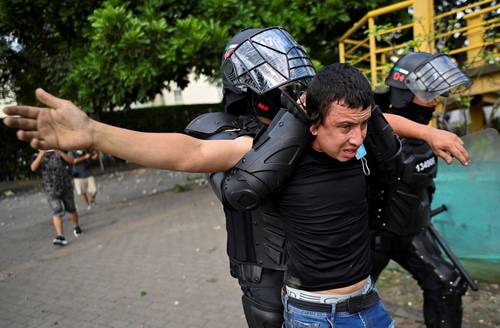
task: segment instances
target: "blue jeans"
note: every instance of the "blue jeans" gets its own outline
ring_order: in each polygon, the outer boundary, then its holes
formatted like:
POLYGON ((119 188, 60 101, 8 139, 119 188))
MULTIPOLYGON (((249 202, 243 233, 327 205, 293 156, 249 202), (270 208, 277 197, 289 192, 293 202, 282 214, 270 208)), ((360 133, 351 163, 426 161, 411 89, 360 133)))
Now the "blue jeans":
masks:
POLYGON ((313 311, 302 309, 288 303, 289 296, 284 294, 284 315, 285 319, 284 328, 361 328, 394 328, 395 324, 385 309, 380 300, 372 306, 366 309, 356 313, 340 312, 336 312, 336 305, 331 303, 331 312, 313 311))

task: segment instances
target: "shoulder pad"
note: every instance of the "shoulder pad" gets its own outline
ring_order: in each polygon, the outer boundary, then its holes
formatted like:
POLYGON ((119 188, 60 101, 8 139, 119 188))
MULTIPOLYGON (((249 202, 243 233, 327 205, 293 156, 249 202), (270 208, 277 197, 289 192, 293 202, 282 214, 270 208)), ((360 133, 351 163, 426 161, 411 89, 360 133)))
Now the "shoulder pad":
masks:
POLYGON ((312 137, 309 131, 309 124, 283 109, 276 115, 271 124, 264 133, 257 137, 252 149, 239 161, 222 182, 222 194, 224 201, 224 205, 240 211, 253 210, 265 201, 269 195, 279 189, 292 173, 295 166, 303 151, 310 142, 312 137))
POLYGON ((213 135, 223 131, 232 130, 241 130, 240 122, 236 116, 223 112, 209 112, 201 115, 192 120, 187 126, 184 131, 188 134, 200 138, 205 139, 213 135))
POLYGON ((239 136, 248 135, 257 138, 258 134, 259 135, 266 130, 266 126, 262 123, 256 118, 252 116, 240 116, 241 131, 239 132, 239 136))

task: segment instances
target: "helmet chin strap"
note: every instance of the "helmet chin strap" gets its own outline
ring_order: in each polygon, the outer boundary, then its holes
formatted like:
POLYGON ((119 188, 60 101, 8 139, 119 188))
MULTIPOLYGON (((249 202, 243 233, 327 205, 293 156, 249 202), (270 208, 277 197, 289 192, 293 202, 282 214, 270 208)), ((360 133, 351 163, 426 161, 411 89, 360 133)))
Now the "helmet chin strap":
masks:
POLYGON ((309 113, 306 113, 306 107, 302 108, 298 103, 297 105, 297 99, 294 99, 291 95, 286 92, 281 92, 281 105, 297 118, 301 120, 306 123, 311 123, 317 120, 319 113, 314 113, 310 116, 309 113))

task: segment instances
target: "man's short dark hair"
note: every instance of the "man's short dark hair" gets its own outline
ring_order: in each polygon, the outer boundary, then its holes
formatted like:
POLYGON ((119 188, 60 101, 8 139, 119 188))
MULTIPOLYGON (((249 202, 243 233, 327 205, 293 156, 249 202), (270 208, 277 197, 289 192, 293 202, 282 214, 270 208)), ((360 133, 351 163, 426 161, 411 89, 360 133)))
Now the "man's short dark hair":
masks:
POLYGON ((349 108, 357 108, 368 109, 373 103, 373 92, 370 84, 368 80, 360 71, 348 64, 335 63, 327 66, 317 73, 310 83, 307 90, 306 103, 307 111, 311 116, 318 112, 320 121, 325 118, 332 103, 338 101, 349 108))

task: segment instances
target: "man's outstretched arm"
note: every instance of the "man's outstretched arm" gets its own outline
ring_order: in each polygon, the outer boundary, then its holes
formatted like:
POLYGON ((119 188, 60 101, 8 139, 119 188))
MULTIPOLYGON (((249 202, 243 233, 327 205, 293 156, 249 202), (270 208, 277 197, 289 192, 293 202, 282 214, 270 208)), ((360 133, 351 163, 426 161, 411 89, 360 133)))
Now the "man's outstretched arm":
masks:
POLYGON ((233 140, 200 140, 180 133, 145 133, 120 128, 94 121, 70 101, 58 98, 38 88, 36 94, 38 100, 50 108, 45 108, 25 106, 15 106, 7 107, 3 110, 7 115, 18 116, 5 118, 4 122, 7 126, 19 129, 17 136, 20 140, 29 142, 34 149, 52 149, 71 150, 93 148, 120 158, 148 167, 193 172, 209 172, 226 171, 235 165, 243 155, 251 149, 252 141, 251 137, 243 137, 233 140))
POLYGON ((425 125, 417 123, 400 116, 392 114, 384 114, 384 116, 394 130, 395 133, 403 137, 419 139, 425 141, 432 149, 435 154, 450 164, 453 160, 454 157, 464 165, 468 165, 470 158, 462 140, 456 135, 448 131, 438 129, 425 125))

